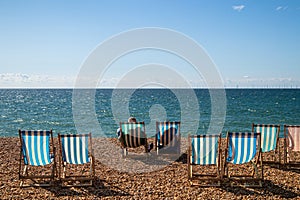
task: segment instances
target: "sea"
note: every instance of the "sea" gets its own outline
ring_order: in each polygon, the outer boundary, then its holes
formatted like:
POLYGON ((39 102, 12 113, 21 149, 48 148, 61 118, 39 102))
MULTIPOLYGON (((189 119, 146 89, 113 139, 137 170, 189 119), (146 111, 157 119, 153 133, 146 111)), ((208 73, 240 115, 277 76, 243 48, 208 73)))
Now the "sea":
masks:
POLYGON ((283 124, 300 125, 300 89, 294 89, 171 89, 80 89, 0 89, 0 137, 18 137, 18 130, 53 130, 54 134, 61 133, 73 133, 92 132, 93 137, 116 137, 116 131, 121 121, 127 121, 128 117, 133 116, 139 121, 144 121, 146 125, 146 132, 148 137, 153 137, 155 133, 155 121, 181 121, 181 135, 186 136, 190 134, 216 134, 220 133, 224 136, 227 131, 236 132, 251 132, 252 123, 261 124, 281 124, 281 136, 283 136, 283 124))

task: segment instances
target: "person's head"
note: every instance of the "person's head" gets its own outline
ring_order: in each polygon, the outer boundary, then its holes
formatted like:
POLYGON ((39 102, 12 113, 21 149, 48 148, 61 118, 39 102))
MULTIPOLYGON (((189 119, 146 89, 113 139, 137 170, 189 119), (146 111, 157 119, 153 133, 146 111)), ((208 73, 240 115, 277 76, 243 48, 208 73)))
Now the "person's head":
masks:
POLYGON ((137 122, 136 118, 132 117, 130 117, 129 119, 128 117, 128 122, 131 123, 136 123, 137 122))

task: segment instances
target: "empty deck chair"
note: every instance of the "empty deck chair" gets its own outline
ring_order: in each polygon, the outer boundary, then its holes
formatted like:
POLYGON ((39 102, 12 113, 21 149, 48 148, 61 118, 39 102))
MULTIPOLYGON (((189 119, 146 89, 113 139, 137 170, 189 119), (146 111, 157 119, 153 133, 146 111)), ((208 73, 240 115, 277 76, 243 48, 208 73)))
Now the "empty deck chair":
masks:
POLYGON ((124 154, 122 155, 126 156, 128 153, 128 148, 136 148, 142 146, 144 146, 145 152, 148 152, 148 147, 147 138, 145 130, 145 123, 143 122, 120 122, 120 134, 121 145, 124 152, 123 151, 124 154))
POLYGON ((222 165, 221 160, 221 154, 222 156, 220 145, 221 147, 221 134, 217 135, 193 135, 188 137, 188 143, 189 147, 188 152, 188 178, 190 185, 211 186, 220 186, 222 178, 221 167, 222 165), (205 173, 201 172, 205 170, 205 173))
POLYGON ((157 152, 158 155, 160 150, 161 150, 168 153, 180 154, 180 141, 181 137, 180 132, 180 122, 171 122, 167 121, 169 122, 156 122, 156 129, 155 144, 155 148, 157 152))
POLYGON ((59 167, 59 176, 62 186, 93 186, 93 181, 95 177, 95 167, 94 165, 95 161, 93 153, 92 144, 92 137, 91 132, 87 134, 58 134, 59 146, 60 146, 59 167), (81 166, 81 171, 77 170, 81 166))
POLYGON ((263 175, 263 170, 261 150, 260 145, 261 140, 260 137, 260 133, 253 132, 249 133, 241 133, 227 132, 227 144, 225 154, 225 159, 224 168, 223 172, 228 179, 232 181, 232 185, 236 184, 241 186, 250 187, 262 187, 263 175))
POLYGON ((49 186, 53 183, 55 176, 56 171, 55 150, 53 143, 53 137, 52 130, 48 131, 19 130, 19 134, 21 146, 19 167, 19 171, 20 187, 27 186, 49 186), (26 179, 32 182, 28 184, 23 184, 26 179))
POLYGON ((272 159, 270 160, 264 159, 264 162, 267 163, 280 164, 281 156, 279 144, 279 139, 280 125, 266 124, 254 124, 253 122, 252 127, 252 132, 257 132, 261 133, 261 143, 262 153, 270 152, 274 153, 272 155, 272 159))
POLYGON ((297 158, 296 152, 299 152, 300 152, 300 125, 284 125, 284 140, 285 138, 284 147, 284 164, 288 167, 299 167, 300 165, 300 154, 298 153, 298 157, 297 158))

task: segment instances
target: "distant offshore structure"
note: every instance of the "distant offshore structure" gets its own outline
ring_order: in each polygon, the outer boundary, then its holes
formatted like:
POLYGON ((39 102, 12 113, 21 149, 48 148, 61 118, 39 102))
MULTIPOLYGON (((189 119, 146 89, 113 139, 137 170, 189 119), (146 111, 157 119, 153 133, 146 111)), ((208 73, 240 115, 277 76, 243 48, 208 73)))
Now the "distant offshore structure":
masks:
POLYGON ((227 86, 225 84, 225 88, 229 88, 244 89, 248 89, 246 88, 252 89, 250 88, 257 89, 299 89, 298 85, 291 85, 289 86, 285 85, 281 85, 275 86, 277 85, 268 86, 270 85, 260 86, 253 86, 255 85, 247 86, 243 86, 245 85, 240 86, 238 83, 235 87, 227 86))

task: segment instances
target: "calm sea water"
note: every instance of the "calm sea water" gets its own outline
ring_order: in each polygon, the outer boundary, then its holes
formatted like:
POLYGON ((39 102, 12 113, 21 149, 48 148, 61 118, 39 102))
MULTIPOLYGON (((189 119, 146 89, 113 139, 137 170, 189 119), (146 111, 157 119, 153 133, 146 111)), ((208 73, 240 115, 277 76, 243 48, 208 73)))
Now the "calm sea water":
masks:
POLYGON ((75 112, 80 121, 79 125, 74 122, 72 106, 73 89, 0 89, 0 136, 18 136, 18 129, 52 129, 54 133, 74 133, 78 130, 88 132, 92 132, 94 136, 99 136, 104 135, 108 137, 115 137, 115 132, 118 127, 119 121, 127 121, 128 114, 135 117, 140 121, 145 121, 147 135, 152 137, 155 133, 155 120, 174 120, 181 121, 185 117, 182 126, 182 134, 187 135, 188 133, 201 134, 206 133, 212 121, 220 126, 223 134, 229 131, 251 131, 251 123, 277 124, 300 124, 300 89, 226 89, 226 108, 225 123, 222 125, 222 120, 217 117, 211 115, 211 99, 209 90, 203 89, 188 90, 180 89, 176 90, 160 89, 141 89, 133 91, 125 90, 119 90, 116 97, 113 89, 97 89, 93 98, 86 98, 85 92, 91 94, 89 90, 82 90, 83 99, 86 101, 81 103, 82 108, 75 112), (192 91, 195 95, 199 109, 199 116, 194 113, 182 109, 188 108, 193 109, 193 105, 189 101, 189 96, 192 91), (197 123, 196 131, 191 132, 189 125, 197 123), (174 91, 186 97, 182 103, 174 91), (127 108, 127 114, 118 108, 127 108), (125 97, 120 94, 123 92, 130 95, 125 97))

